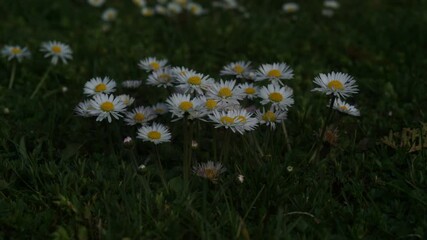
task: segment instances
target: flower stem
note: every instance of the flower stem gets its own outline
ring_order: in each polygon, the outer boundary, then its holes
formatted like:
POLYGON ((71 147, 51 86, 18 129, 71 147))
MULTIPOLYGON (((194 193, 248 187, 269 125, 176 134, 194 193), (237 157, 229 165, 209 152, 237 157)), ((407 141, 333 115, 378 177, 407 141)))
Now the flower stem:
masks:
POLYGON ((187 182, 189 178, 191 164, 192 158, 192 143, 193 127, 193 123, 188 121, 188 117, 186 116, 183 121, 184 125, 184 140, 183 147, 184 151, 183 166, 183 170, 184 180, 187 182))
POLYGON ((163 168, 161 162, 157 144, 153 145, 155 146, 156 158, 156 162, 159 169, 159 175, 161 179, 163 185, 168 192, 168 186, 166 182, 163 168))
POLYGON ((331 118, 333 111, 333 105, 335 101, 336 97, 334 96, 333 96, 330 103, 329 108, 329 112, 323 127, 321 131, 319 142, 321 146, 323 139, 323 138, 326 131, 326 128, 329 123, 329 122, 331 119, 331 118))
POLYGON ((284 119, 282 122, 282 127, 285 138, 286 143, 287 147, 287 148, 289 152, 292 151, 291 144, 290 144, 288 135, 284 119))
POLYGON ((34 91, 30 97, 30 99, 33 99, 34 97, 40 89, 41 87, 44 83, 52 67, 52 65, 50 65, 47 69, 40 81, 36 87, 34 91))
POLYGON ((17 64, 16 61, 13 61, 12 66, 12 70, 11 74, 8 88, 11 89, 12 89, 15 77, 16 72, 16 68, 17 64))

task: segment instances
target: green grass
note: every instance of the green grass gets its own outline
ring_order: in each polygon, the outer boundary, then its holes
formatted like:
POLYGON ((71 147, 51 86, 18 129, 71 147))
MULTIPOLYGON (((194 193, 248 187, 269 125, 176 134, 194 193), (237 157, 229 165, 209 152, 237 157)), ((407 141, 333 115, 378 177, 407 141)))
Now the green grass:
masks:
MULTIPOLYGON (((393 149, 380 142, 392 130, 398 133, 403 127, 420 128, 422 122, 426 122, 427 78, 425 53, 427 46, 425 2, 413 0, 397 1, 341 1, 341 7, 332 19, 321 16, 321 1, 303 1, 296 21, 280 12, 282 1, 242 1, 252 16, 248 19, 232 12, 213 11, 202 17, 165 18, 161 17, 143 18, 129 1, 108 1, 107 5, 117 7, 120 15, 109 32, 101 32, 100 10, 89 6, 83 0, 27 1, 3 0, 0 4, 3 19, 0 23, 0 45, 11 44, 27 45, 32 51, 34 57, 18 65, 14 90, 7 89, 11 65, 3 58, 0 63, 0 108, 10 108, 10 113, 0 116, 0 239, 200 239, 423 239, 427 237, 427 150, 410 153, 405 148, 393 149), (288 83, 294 90, 295 105, 289 111, 287 125, 292 151, 288 151, 280 128, 270 136, 259 130, 254 133, 265 153, 261 157, 253 146, 250 136, 231 135, 229 157, 223 161, 228 170, 216 185, 192 175, 188 187, 182 178, 181 165, 183 133, 180 122, 170 123, 174 142, 159 146, 167 187, 162 183, 155 161, 155 147, 138 140, 135 148, 137 164, 147 164, 146 170, 137 170, 130 151, 121 144, 124 136, 135 136, 136 130, 118 122, 110 125, 74 116, 73 108, 83 98, 82 85, 94 76, 109 76, 119 81, 147 77, 137 66, 138 60, 149 56, 165 57, 174 65, 185 66, 216 77, 223 64, 242 59, 258 64, 279 61, 287 62, 295 70, 295 78, 288 83), (327 114, 326 97, 311 92, 314 77, 320 72, 344 71, 356 77, 361 91, 354 100, 363 115, 359 119, 343 115, 333 120, 340 134, 338 146, 311 162, 309 152, 327 114), (57 65, 34 101, 28 99, 49 64, 38 51, 41 41, 62 40, 72 47, 74 59, 67 65, 57 65), (235 179, 239 173, 246 177, 242 184, 235 179), (66 85, 70 91, 63 93, 59 90, 66 85)), ((195 132, 200 146, 194 153, 196 160, 214 160, 213 145, 224 146, 224 138, 212 138, 209 124, 203 123, 195 132)), ((143 86, 138 93, 143 104, 150 105, 167 97, 167 91, 143 86)))

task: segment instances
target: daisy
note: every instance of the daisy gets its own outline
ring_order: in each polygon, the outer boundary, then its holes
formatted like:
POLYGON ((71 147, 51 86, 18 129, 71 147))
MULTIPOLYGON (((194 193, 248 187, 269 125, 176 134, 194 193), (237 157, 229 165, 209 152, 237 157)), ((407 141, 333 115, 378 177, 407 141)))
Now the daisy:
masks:
POLYGON ((87 0, 87 2, 91 5, 95 7, 99 7, 103 5, 105 2, 105 0, 87 0))
POLYGON ((168 67, 166 67, 153 72, 148 76, 147 85, 150 85, 160 87, 164 87, 164 88, 173 86, 173 74, 172 70, 168 67))
POLYGON ((332 17, 334 15, 334 11, 331 9, 322 9, 321 13, 323 14, 321 15, 328 17, 332 17))
POLYGON ((344 99, 349 96, 358 92, 358 88, 355 81, 352 76, 345 73, 337 72, 334 72, 326 74, 319 74, 319 76, 315 78, 314 83, 320 87, 312 89, 312 91, 317 91, 325 93, 327 95, 332 95, 336 97, 344 99))
POLYGON ((126 107, 128 107, 134 103, 135 99, 136 98, 130 97, 132 96, 125 94, 120 95, 118 96, 122 102, 123 102, 126 107))
POLYGON ((215 124, 215 128, 224 127, 224 128, 232 130, 234 133, 237 132, 241 133, 241 124, 238 123, 242 120, 244 119, 240 118, 239 120, 238 115, 239 117, 237 110, 223 111, 219 111, 215 110, 207 117, 215 124))
POLYGON ((192 2, 190 2, 189 4, 188 2, 187 9, 190 13, 194 15, 199 16, 205 13, 206 12, 200 4, 192 2))
POLYGON ((132 126, 137 124, 141 124, 143 125, 157 117, 155 113, 154 113, 153 109, 148 107, 140 106, 125 114, 125 119, 124 119, 127 124, 132 126))
POLYGON ((101 17, 103 21, 108 22, 112 22, 116 20, 117 16, 117 10, 114 8, 109 8, 107 9, 103 12, 101 17))
POLYGON ((122 86, 125 88, 137 88, 141 86, 142 82, 141 80, 129 80, 122 82, 122 86))
POLYGON ((162 59, 158 60, 157 58, 153 57, 149 57, 147 58, 142 60, 138 63, 138 67, 139 67, 142 69, 147 71, 148 72, 152 71, 156 71, 166 66, 167 62, 167 60, 166 59, 162 59))
POLYGON ((113 116, 117 120, 125 110, 126 107, 119 97, 116 97, 112 95, 102 94, 102 93, 94 96, 92 100, 90 100, 90 104, 93 108, 94 109, 89 111, 92 115, 97 116, 96 121, 103 121, 106 117, 108 121, 110 124, 113 116))
POLYGON ((72 51, 69 46, 69 45, 59 42, 55 41, 48 41, 50 42, 46 42, 42 43, 40 51, 45 52, 44 58, 45 57, 46 58, 51 57, 51 62, 54 66, 55 65, 57 64, 59 59, 65 64, 67 64, 67 60, 71 60, 72 58, 72 51))
POLYGON ((293 2, 291 2, 283 4, 282 8, 284 12, 289 13, 294 13, 298 11, 299 10, 299 6, 298 4, 293 2))
POLYGON ((271 108, 267 111, 266 112, 264 108, 261 110, 257 110, 256 112, 256 116, 260 124, 264 124, 271 127, 271 129, 275 129, 276 125, 276 123, 280 123, 279 124, 286 119, 287 115, 286 111, 285 111, 278 109, 271 108))
POLYGON ((168 113, 168 105, 164 103, 158 103, 152 106, 151 107, 155 113, 155 114, 159 115, 163 115, 167 113, 168 113))
POLYGON ((340 6, 339 2, 338 2, 334 0, 325 0, 323 4, 323 5, 325 8, 338 9, 340 6))
POLYGON ((155 10, 153 8, 147 7, 142 7, 141 10, 141 14, 145 17, 150 17, 154 15, 155 14, 155 10))
POLYGON ((84 94, 90 96, 103 93, 111 93, 115 91, 116 83, 113 79, 112 81, 109 77, 99 78, 101 77, 97 77, 93 78, 89 81, 85 83, 84 88, 84 94))
POLYGON ((3 47, 3 48, 1 51, 2 56, 7 57, 7 60, 10 61, 14 59, 15 59, 19 62, 20 62, 25 58, 30 58, 31 54, 29 50, 25 47, 15 46, 7 45, 3 47))
POLYGON ((191 71, 191 74, 196 74, 196 72, 185 67, 172 67, 171 70, 175 78, 178 78, 180 76, 184 76, 185 74, 189 74, 191 71))
POLYGON ((234 76, 237 78, 246 78, 246 76, 251 70, 250 66, 251 62, 237 61, 239 62, 234 62, 224 66, 220 73, 222 75, 229 75, 234 76))
POLYGON ((82 102, 81 102, 74 108, 74 112, 79 116, 84 117, 92 117, 91 110, 95 110, 94 109, 90 103, 90 100, 86 100, 82 102))
POLYGON ((239 88, 242 90, 244 97, 249 98, 247 99, 252 99, 256 97, 259 91, 259 88, 255 86, 251 83, 242 83, 244 84, 239 84, 238 87, 239 88))
POLYGON ((218 162, 209 161, 205 163, 200 163, 193 166, 193 173, 198 176, 201 177, 205 178, 209 180, 213 183, 216 183, 218 180, 220 175, 226 171, 226 169, 222 164, 218 162))
POLYGON ((210 80, 209 76, 197 73, 193 71, 188 72, 178 76, 177 81, 177 88, 181 88, 185 93, 191 93, 196 92, 199 94, 203 94, 203 90, 206 90, 209 85, 211 84, 212 80, 210 80))
POLYGON ((349 104, 339 99, 336 99, 333 105, 333 109, 334 109, 340 112, 345 113, 349 115, 356 116, 360 116, 360 112, 359 111, 356 107, 349 104))
POLYGON ((168 13, 176 15, 176 14, 180 14, 182 12, 182 8, 180 4, 173 2, 171 2, 167 4, 167 9, 168 13))
POLYGON ((166 7, 161 5, 156 5, 155 8, 155 12, 160 15, 166 15, 167 11, 166 7))
POLYGON ((236 119, 236 130, 240 133, 242 134, 247 131, 251 131, 255 129, 258 124, 258 120, 252 116, 253 114, 246 111, 248 110, 244 109, 240 109, 238 110, 233 110, 235 111, 236 119))
POLYGON ((261 104, 265 105, 271 103, 274 108, 274 109, 278 109, 287 110, 290 106, 294 104, 293 94, 293 90, 290 88, 286 86, 281 87, 281 86, 276 85, 272 84, 267 85, 269 86, 265 86, 260 89, 259 97, 260 95, 261 99, 262 97, 261 104))
POLYGON ((217 100, 203 96, 200 96, 195 99, 200 104, 196 104, 199 109, 199 111, 204 112, 204 115, 206 115, 212 112, 212 111, 222 109, 222 104, 217 101, 217 100))
POLYGON ((216 100, 222 103, 227 105, 232 104, 238 104, 238 101, 243 99, 244 95, 242 89, 236 86, 236 84, 235 80, 230 81, 226 81, 220 80, 220 82, 213 83, 209 88, 207 94, 208 97, 216 100))
POLYGON ((148 141, 153 143, 157 145, 157 144, 161 143, 170 142, 171 138, 171 135, 168 128, 165 126, 161 124, 157 123, 154 123, 150 126, 143 126, 139 128, 137 134, 137 138, 141 139, 145 142, 148 141))
POLYGON ((175 121, 180 119, 183 118, 186 113, 188 114, 193 111, 196 104, 191 98, 190 95, 181 94, 177 94, 175 93, 167 99, 166 103, 168 104, 169 110, 172 114, 172 117, 176 117, 175 121))
POLYGON ((283 83, 279 80, 288 79, 292 79, 293 77, 293 71, 287 64, 283 63, 274 63, 272 64, 264 64, 259 67, 257 73, 256 81, 260 81, 268 79, 274 84, 280 83, 283 87, 283 83))
POLYGON ((142 7, 146 6, 146 0, 132 0, 133 3, 139 7, 142 7))

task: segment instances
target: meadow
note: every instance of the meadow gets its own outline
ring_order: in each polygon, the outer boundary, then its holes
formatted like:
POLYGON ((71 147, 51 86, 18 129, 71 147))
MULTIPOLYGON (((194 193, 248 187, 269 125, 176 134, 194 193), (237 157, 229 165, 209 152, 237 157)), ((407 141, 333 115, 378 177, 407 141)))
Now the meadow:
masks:
MULTIPOLYGON (((288 13, 281 8, 285 1, 273 0, 239 0, 244 9, 213 8, 211 1, 197 0, 207 11, 199 16, 185 12, 170 16, 146 14, 130 0, 108 0, 100 7, 91 6, 86 0, 27 1, 1 0, 0 49, 9 44, 28 47, 32 57, 19 62, 2 57, 0 65, 0 239, 305 239, 427 239, 427 233, 427 94, 427 67, 426 0, 383 0, 339 1, 339 8, 331 10, 333 15, 326 13, 323 1, 298 1, 299 10, 288 13), (169 99, 174 89, 147 85, 150 72, 140 68, 141 60, 151 57, 168 60, 168 65, 188 68, 219 81, 233 79, 219 74, 225 65, 239 61, 251 61, 254 70, 265 63, 286 63, 293 71, 293 76, 283 82, 293 90, 293 104, 285 105, 286 119, 274 128, 258 123, 248 129, 216 127, 211 118, 191 120, 186 112, 180 119, 170 113, 155 118, 170 130, 170 142, 155 144, 137 137, 141 125, 128 126, 122 119, 96 121, 94 117, 79 117, 74 108, 84 99, 90 99, 82 89, 91 78, 107 76, 117 82, 117 94, 128 94, 136 98, 133 106, 151 106, 169 99), (352 116, 330 108, 331 95, 314 91, 316 76, 333 72, 347 73, 355 79, 359 91, 346 99, 360 111, 360 116, 352 116), (42 43, 55 40, 70 45, 73 57, 66 63, 53 64, 40 50, 42 43), (100 17, 109 6, 118 10, 115 20, 107 23, 100 17), (208 161, 221 163, 222 169, 192 169, 208 161), (142 80, 141 87, 125 89, 121 83, 127 80, 142 80), (13 87, 9 87, 13 68, 15 72, 13 87), (45 82, 34 92, 43 77, 45 82)), ((240 99, 239 104, 263 108, 259 100, 240 99)), ((268 83, 245 80, 249 83, 260 84, 260 88, 268 83)))

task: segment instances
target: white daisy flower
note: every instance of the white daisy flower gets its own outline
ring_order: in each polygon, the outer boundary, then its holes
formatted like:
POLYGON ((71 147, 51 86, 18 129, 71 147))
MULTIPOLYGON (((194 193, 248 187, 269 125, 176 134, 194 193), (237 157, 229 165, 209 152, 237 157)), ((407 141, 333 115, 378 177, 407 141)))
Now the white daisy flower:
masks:
POLYGON ((161 143, 170 142, 171 138, 171 135, 168 128, 165 126, 161 124, 157 123, 154 123, 150 126, 143 126, 139 128, 137 134, 137 138, 141 139, 145 142, 147 141, 156 144, 156 145, 161 143))
POLYGON ((280 83, 283 87, 283 82, 282 84, 281 80, 286 79, 292 79, 293 77, 293 71, 287 64, 283 63, 275 63, 271 64, 264 64, 260 66, 257 72, 257 76, 255 80, 260 81, 268 79, 274 84, 280 83))
POLYGON ((98 7, 102 6, 105 2, 105 0, 87 0, 87 1, 91 6, 98 7))
POLYGON ((196 104, 193 99, 191 99, 190 95, 178 94, 175 93, 167 99, 166 103, 168 104, 169 110, 172 114, 172 117, 176 117, 175 121, 180 119, 183 118, 186 113, 189 114, 194 110, 196 104))
POLYGON ((323 16, 330 17, 332 17, 334 14, 334 10, 330 9, 322 9, 322 12, 321 12, 323 16))
POLYGON ((103 12, 101 17, 103 21, 108 22, 112 22, 116 20, 117 16, 117 14, 118 14, 116 9, 114 8, 109 8, 107 9, 103 12))
POLYGON ((199 16, 205 13, 206 13, 206 9, 205 11, 202 6, 200 4, 193 2, 191 2, 187 4, 187 9, 190 13, 194 15, 199 16))
POLYGON ((132 126, 138 124, 144 125, 155 118, 156 118, 156 114, 154 112, 152 108, 148 107, 140 106, 125 114, 125 119, 124 119, 127 124, 132 126))
POLYGON ((193 173, 198 176, 201 177, 205 178, 209 180, 213 183, 216 183, 218 180, 220 175, 226 171, 226 169, 222 164, 218 162, 209 161, 205 163, 200 163, 193 166, 193 173))
POLYGON ((134 103, 135 99, 136 98, 131 97, 131 96, 126 94, 123 94, 118 96, 119 97, 126 107, 128 107, 134 103))
POLYGON ((243 90, 240 88, 236 86, 236 81, 234 80, 230 81, 226 81, 220 80, 220 82, 216 82, 214 83, 208 88, 207 97, 213 99, 217 100, 217 101, 226 105, 234 104, 238 104, 238 101, 243 99, 244 97, 243 90))
POLYGON ((229 75, 234 76, 237 78, 246 78, 246 76, 251 70, 250 66, 251 62, 237 61, 239 62, 234 62, 224 66, 220 73, 220 75, 229 75))
POLYGON ((236 112, 236 129, 239 133, 243 134, 245 132, 254 130, 257 126, 258 124, 258 120, 255 118, 254 118, 252 113, 250 113, 245 109, 241 109, 237 110, 233 110, 236 112))
POLYGON ((160 87, 164 87, 164 88, 173 86, 173 73, 171 69, 172 68, 166 67, 164 68, 162 68, 157 71, 154 71, 148 76, 147 85, 150 85, 160 87))
POLYGON ((272 84, 268 84, 270 85, 265 86, 260 89, 259 97, 262 97, 261 104, 265 105, 271 103, 271 105, 274 109, 278 109, 287 110, 290 106, 294 104, 293 94, 293 90, 290 88, 286 86, 281 87, 281 86, 276 85, 272 84))
POLYGON ((177 81, 177 88, 181 88, 185 93, 193 93, 194 91, 198 93, 199 94, 203 94, 203 90, 206 90, 209 85, 211 84, 212 80, 210 80, 209 76, 197 73, 193 71, 188 72, 178 76, 177 81))
POLYGON ((239 88, 242 90, 244 97, 249 98, 247 99, 251 99, 256 98, 259 92, 259 88, 253 84, 251 83, 242 83, 244 84, 239 84, 238 87, 239 88))
POLYGON ((190 74, 188 73, 195 74, 196 74, 196 72, 185 67, 172 67, 171 70, 173 74, 174 78, 176 78, 176 79, 180 76, 184 76, 186 74, 190 74))
POLYGON ((93 115, 92 113, 91 115, 91 110, 94 110, 93 106, 90 104, 90 100, 86 100, 82 102, 81 102, 74 108, 74 112, 79 116, 84 117, 92 117, 93 115))
POLYGON ((325 8, 338 9, 340 6, 339 2, 338 2, 334 0, 325 0, 323 4, 323 5, 325 8))
POLYGON ((336 99, 333 105, 333 109, 334 109, 340 112, 345 113, 349 115, 356 116, 360 116, 360 112, 356 107, 349 104, 339 99, 336 99))
POLYGON ((345 73, 337 72, 333 72, 326 74, 319 74, 319 76, 315 78, 314 83, 320 87, 312 89, 312 91, 317 91, 325 93, 327 95, 333 95, 336 97, 344 99, 358 92, 358 88, 355 81, 353 77, 345 73))
POLYGON ((299 10, 299 6, 298 4, 293 2, 288 2, 290 3, 284 3, 282 7, 283 11, 287 13, 294 13, 298 11, 299 10))
POLYGON ((156 11, 152 8, 148 7, 142 7, 141 10, 141 14, 145 17, 149 17, 154 16, 155 12, 156 11))
POLYGON ((201 103, 196 106, 200 108, 200 111, 204 112, 204 115, 206 115, 210 113, 215 110, 221 110, 223 105, 217 100, 203 96, 200 96, 196 98, 198 102, 200 102, 201 103))
POLYGON ((158 60, 157 58, 153 57, 149 57, 147 58, 142 60, 138 63, 138 67, 148 72, 152 71, 156 71, 160 69, 165 67, 167 63, 167 61, 166 59, 162 59, 158 60))
POLYGON ((122 82, 122 86, 125 88, 137 88, 141 86, 142 82, 141 80, 129 80, 122 82))
POLYGON ((159 115, 163 115, 167 113, 168 113, 169 109, 167 104, 163 103, 156 103, 155 105, 151 106, 151 107, 155 113, 155 114, 159 115))
POLYGON ((245 119, 238 117, 240 116, 238 110, 223 111, 219 111, 215 110, 207 117, 215 124, 215 128, 223 127, 231 130, 235 133, 236 132, 243 134, 242 129, 242 125, 240 122, 245 119))
POLYGON ((287 116, 287 112, 279 109, 270 108, 267 112, 264 108, 261 110, 257 110, 256 112, 256 116, 260 124, 264 124, 271 127, 271 129, 275 129, 276 125, 276 123, 280 124, 281 123, 285 120, 287 116))
POLYGON ((116 120, 120 118, 122 113, 124 112, 126 107, 119 97, 116 97, 112 95, 102 94, 98 94, 94 96, 92 100, 90 100, 90 105, 94 108, 90 112, 92 115, 97 116, 96 121, 103 121, 106 117, 108 121, 110 124, 113 116, 116 120))
POLYGON ((101 77, 96 77, 94 78, 93 78, 89 81, 85 83, 84 88, 84 94, 90 96, 103 93, 107 93, 105 94, 111 93, 115 91, 116 83, 116 82, 108 77, 100 78, 101 77))
POLYGON ((177 3, 173 2, 171 2, 167 4, 167 9, 168 13, 175 15, 180 14, 182 11, 183 10, 181 5, 177 3))
POLYGON ((72 51, 69 45, 60 42, 54 41, 48 41, 50 42, 46 42, 42 43, 40 51, 45 52, 44 58, 45 57, 46 58, 51 57, 51 62, 54 66, 57 64, 59 59, 65 64, 67 64, 67 60, 71 60, 72 58, 72 51))
POLYGON ((147 2, 146 4, 146 0, 132 0, 133 3, 139 7, 143 7, 146 6, 147 2))
POLYGON ((15 59, 19 62, 20 62, 25 58, 30 58, 31 54, 29 50, 25 47, 15 46, 7 45, 3 47, 1 51, 2 56, 7 57, 7 60, 10 61, 14 59, 15 59))
POLYGON ((156 5, 155 8, 155 12, 160 15, 166 15, 167 11, 166 7, 162 5, 156 5))

